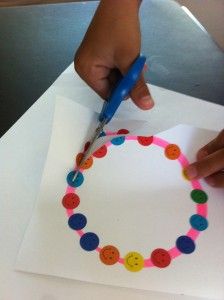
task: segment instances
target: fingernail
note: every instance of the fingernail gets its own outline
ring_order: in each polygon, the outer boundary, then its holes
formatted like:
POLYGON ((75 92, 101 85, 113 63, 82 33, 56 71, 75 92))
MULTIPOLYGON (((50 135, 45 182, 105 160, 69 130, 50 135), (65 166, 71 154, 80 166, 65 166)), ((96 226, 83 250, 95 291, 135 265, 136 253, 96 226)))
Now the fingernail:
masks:
POLYGON ((208 155, 208 152, 206 150, 203 150, 199 151, 199 152, 197 156, 200 161, 202 159, 208 155))
POLYGON ((149 96, 145 96, 141 98, 141 101, 147 103, 153 103, 153 101, 151 97, 149 96))
POLYGON ((194 179, 197 175, 197 171, 195 167, 194 166, 190 166, 186 168, 184 172, 187 177, 187 178, 192 179, 194 179))

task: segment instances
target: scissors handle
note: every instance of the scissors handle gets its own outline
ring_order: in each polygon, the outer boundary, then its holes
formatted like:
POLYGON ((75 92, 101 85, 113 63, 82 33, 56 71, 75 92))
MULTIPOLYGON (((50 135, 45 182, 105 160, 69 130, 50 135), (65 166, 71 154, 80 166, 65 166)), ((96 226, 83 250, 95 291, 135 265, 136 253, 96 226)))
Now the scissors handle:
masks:
POLYGON ((144 66, 145 65, 146 57, 142 55, 139 55, 139 56, 134 62, 131 66, 127 73, 121 79, 117 84, 115 88, 109 98, 104 104, 101 112, 99 117, 99 121, 102 123, 106 124, 111 120, 119 106, 124 99, 129 93, 132 89, 138 80, 140 76, 144 66))

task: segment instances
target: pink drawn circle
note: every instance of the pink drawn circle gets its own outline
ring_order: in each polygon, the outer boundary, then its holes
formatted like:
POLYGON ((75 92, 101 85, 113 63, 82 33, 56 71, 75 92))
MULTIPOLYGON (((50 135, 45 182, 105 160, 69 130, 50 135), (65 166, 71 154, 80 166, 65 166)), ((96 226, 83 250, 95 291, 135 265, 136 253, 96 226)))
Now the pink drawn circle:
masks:
MULTIPOLYGON (((196 203, 196 214, 200 215, 206 218, 208 213, 208 207, 207 202, 203 203, 196 203)), ((171 144, 163 139, 155 136, 153 136, 152 141, 149 146, 153 144, 164 149, 171 144)), ((197 230, 192 227, 191 226, 185 235, 192 239, 194 241, 196 241, 201 232, 197 230)), ((180 164, 183 170, 189 165, 189 161, 182 152, 181 152, 178 158, 176 159, 180 164)), ((183 253, 175 246, 167 250, 172 260, 180 256, 183 253)), ((203 189, 199 181, 200 180, 189 180, 193 189, 195 189, 203 191, 203 189)), ((151 254, 148 258, 144 259, 144 267, 147 268, 156 266, 152 263, 151 254)), ((125 136, 125 141, 138 141, 139 136, 132 136, 125 136)), ((76 188, 72 187, 68 185, 66 189, 65 195, 71 193, 75 193, 76 188)), ((66 209, 66 213, 68 218, 74 214, 74 209, 66 209)), ((85 234, 84 230, 74 230, 81 238, 85 234)), ((111 132, 107 132, 106 135, 109 136, 116 136, 117 133, 111 132)), ((104 145, 108 148, 113 145, 110 140, 104 145)), ((124 258, 120 257, 118 261, 120 264, 124 264, 124 258)), ((100 252, 102 248, 98 246, 94 251, 100 252)), ((89 170, 80 169, 79 171, 83 174, 84 172, 89 170)), ((95 159, 100 159, 93 156, 91 156, 95 159)), ((74 170, 76 167, 74 165, 74 170)))

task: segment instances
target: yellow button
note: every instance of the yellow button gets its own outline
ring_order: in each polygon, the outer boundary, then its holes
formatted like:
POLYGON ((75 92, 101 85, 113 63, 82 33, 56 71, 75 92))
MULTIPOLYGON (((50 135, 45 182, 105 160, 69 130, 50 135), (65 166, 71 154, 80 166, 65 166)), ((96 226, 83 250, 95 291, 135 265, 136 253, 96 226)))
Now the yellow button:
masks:
POLYGON ((186 173, 186 170, 184 169, 183 168, 182 175, 184 178, 185 179, 189 181, 189 179, 186 173))
POLYGON ((125 256, 124 261, 124 265, 126 269, 132 272, 136 272, 141 270, 144 266, 144 259, 141 254, 140 254, 137 252, 130 252, 125 256))

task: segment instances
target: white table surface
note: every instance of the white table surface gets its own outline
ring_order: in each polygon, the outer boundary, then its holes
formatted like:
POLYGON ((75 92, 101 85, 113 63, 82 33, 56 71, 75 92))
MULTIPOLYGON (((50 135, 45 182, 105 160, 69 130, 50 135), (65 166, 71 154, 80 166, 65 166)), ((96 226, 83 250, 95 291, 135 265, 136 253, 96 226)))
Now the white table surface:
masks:
MULTIPOLYGON (((0 300, 28 300, 91 299, 140 299, 177 300, 181 299, 188 300, 195 300, 199 298, 176 295, 170 295, 154 292, 114 287, 44 276, 14 271, 14 263, 35 203, 38 193, 42 173, 47 153, 51 132, 51 126, 54 112, 55 96, 59 94, 78 102, 83 101, 84 105, 99 109, 101 103, 96 101, 96 96, 74 75, 73 68, 69 67, 42 96, 14 125, 0 140, 0 261, 0 300), (83 90, 85 95, 89 95, 89 99, 83 99, 83 90)), ((158 130, 164 122, 169 127, 175 123, 179 123, 181 118, 184 123, 219 131, 224 125, 224 107, 198 100, 156 87, 152 87, 152 93, 158 102, 158 107, 151 119, 153 130, 158 130), (179 97, 183 100, 177 107, 179 97), (164 100, 163 109, 159 106, 164 100)), ((138 112, 136 118, 140 117, 138 112)))

